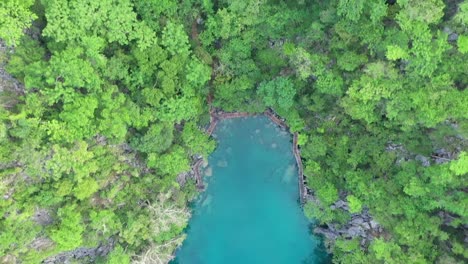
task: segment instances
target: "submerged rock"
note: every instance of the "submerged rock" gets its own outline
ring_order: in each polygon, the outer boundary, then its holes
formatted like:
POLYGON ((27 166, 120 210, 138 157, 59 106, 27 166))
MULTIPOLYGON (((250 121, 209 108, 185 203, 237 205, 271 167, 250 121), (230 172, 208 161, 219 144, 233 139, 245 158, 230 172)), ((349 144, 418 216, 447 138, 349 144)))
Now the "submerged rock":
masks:
POLYGON ((366 236, 365 232, 363 228, 359 226, 356 226, 352 225, 342 234, 346 237, 348 237, 353 238, 359 236, 364 237, 366 236))
POLYGON ((212 176, 212 168, 211 167, 207 167, 204 172, 204 175, 210 177, 208 176, 212 176))
POLYGON ((314 229, 314 233, 323 235, 324 236, 328 239, 332 241, 335 241, 339 236, 339 234, 335 231, 337 230, 333 230, 326 228, 318 227, 314 229))
POLYGON ((217 162, 217 166, 220 167, 227 167, 228 166, 228 162, 225 160, 221 160, 217 162))
POLYGON ((213 196, 210 195, 206 196, 206 197, 201 204, 202 207, 206 207, 210 205, 212 201, 212 197, 213 196))

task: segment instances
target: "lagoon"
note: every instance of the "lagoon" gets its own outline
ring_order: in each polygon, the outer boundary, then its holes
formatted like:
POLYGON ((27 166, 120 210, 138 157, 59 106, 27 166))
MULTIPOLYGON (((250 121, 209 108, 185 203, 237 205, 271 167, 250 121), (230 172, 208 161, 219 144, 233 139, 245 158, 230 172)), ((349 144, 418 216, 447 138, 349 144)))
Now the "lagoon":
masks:
POLYGON ((320 239, 309 232, 311 224, 304 216, 299 203, 299 199, 297 169, 292 151, 291 135, 274 124, 268 118, 261 116, 223 120, 218 125, 214 134, 218 142, 217 148, 209 158, 209 164, 205 171, 205 181, 206 189, 193 204, 193 214, 186 231, 187 237, 182 246, 176 251, 176 259, 171 263, 190 264, 225 264, 276 263, 281 264, 328 263, 328 258, 321 244, 320 239))

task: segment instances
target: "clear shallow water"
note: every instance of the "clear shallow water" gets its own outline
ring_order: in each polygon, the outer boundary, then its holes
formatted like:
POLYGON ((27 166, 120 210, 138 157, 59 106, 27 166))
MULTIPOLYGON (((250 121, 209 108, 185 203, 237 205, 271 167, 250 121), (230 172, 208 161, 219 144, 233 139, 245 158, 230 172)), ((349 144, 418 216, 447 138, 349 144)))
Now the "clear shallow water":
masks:
POLYGON ((171 263, 190 264, 216 264, 285 263, 290 264, 301 263, 328 263, 326 253, 320 248, 320 240, 309 233, 310 222, 304 216, 298 203, 298 185, 297 170, 292 152, 291 134, 281 130, 266 117, 226 120, 219 123, 215 133, 218 140, 218 147, 209 159, 208 174, 205 178, 207 189, 194 204, 194 211, 187 230, 187 237, 182 246, 176 253, 176 259, 171 263))

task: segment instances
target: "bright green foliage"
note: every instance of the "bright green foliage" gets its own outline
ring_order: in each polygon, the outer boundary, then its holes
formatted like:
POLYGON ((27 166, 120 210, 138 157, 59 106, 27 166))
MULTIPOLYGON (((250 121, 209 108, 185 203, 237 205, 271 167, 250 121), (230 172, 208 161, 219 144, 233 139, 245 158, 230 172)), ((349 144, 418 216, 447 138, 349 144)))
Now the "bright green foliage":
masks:
POLYGON ((25 29, 29 28, 33 20, 37 18, 37 15, 33 13, 30 9, 34 2, 33 0, 3 0, 0 4, 0 39, 3 39, 7 45, 17 46, 22 36, 25 29))
POLYGON ((169 152, 165 154, 159 156, 155 154, 150 154, 148 160, 148 165, 149 167, 157 169, 159 173, 165 175, 169 175, 174 176, 189 169, 189 161, 185 154, 185 152, 183 148, 179 146, 175 146, 173 149, 169 150, 169 152))
POLYGON ((468 36, 462 35, 458 37, 458 49, 461 53, 465 54, 468 53, 468 36))
POLYGON ((266 106, 271 107, 278 107, 286 110, 292 107, 294 97, 296 93, 293 83, 289 80, 283 77, 279 77, 269 82, 263 82, 259 85, 257 93, 262 97, 264 102, 266 106))
POLYGON ((362 13, 364 6, 364 2, 366 1, 361 0, 355 1, 343 0, 339 0, 338 3, 337 14, 346 18, 352 21, 358 21, 362 13))
POLYGON ((61 220, 57 227, 52 229, 50 236, 52 239, 58 246, 60 250, 70 250, 75 248, 81 245, 82 241, 82 237, 84 230, 80 213, 76 211, 76 205, 72 205, 58 210, 58 215, 61 219, 61 220))
POLYGON ((355 52, 346 52, 339 57, 337 63, 340 68, 346 71, 353 71, 360 66, 367 62, 367 58, 363 55, 354 53, 355 52))
POLYGON ((149 153, 161 153, 167 150, 171 145, 173 140, 174 134, 173 128, 170 124, 158 123, 150 126, 142 138, 138 138, 138 142, 134 144, 134 148, 142 152, 149 153))
POLYGON ((429 24, 438 22, 442 18, 443 14, 444 4, 442 0, 405 0, 407 1, 402 1, 401 6, 404 8, 402 12, 406 15, 412 20, 420 21, 429 24))
POLYGON ((99 189, 99 186, 97 182, 93 179, 86 179, 82 181, 77 183, 73 191, 74 192, 74 196, 79 200, 83 200, 90 197, 93 194, 99 189))
POLYGON ((118 246, 109 254, 107 261, 106 262, 106 263, 111 264, 127 264, 131 263, 130 261, 130 257, 129 255, 125 253, 125 251, 122 247, 118 246))
POLYGON ((336 188, 332 185, 330 184, 326 184, 326 185, 322 187, 317 189, 317 196, 319 197, 320 201, 324 203, 326 207, 334 203, 338 198, 338 192, 336 188))
POLYGON ((189 53, 188 37, 184 30, 182 25, 169 22, 166 26, 163 32, 161 43, 166 47, 167 51, 173 56, 177 54, 185 55, 189 53))
MULTIPOLYGON (((91 91, 98 89, 100 85, 100 81, 98 77, 95 73, 91 63, 81 58, 83 55, 84 49, 77 47, 71 47, 67 49, 53 54, 49 62, 48 68, 45 75, 45 83, 51 86, 55 86, 54 94, 49 95, 54 99, 56 93, 67 96, 66 92, 69 92, 68 87, 84 88, 91 91), (62 89, 64 89, 65 93, 61 93, 62 89)), ((65 97, 64 100, 72 100, 72 98, 65 97)), ((33 88, 32 86, 27 88, 33 88)))
POLYGON ((198 89, 204 85, 209 81, 211 72, 210 68, 206 65, 200 62, 197 58, 193 58, 187 66, 187 74, 186 78, 192 87, 198 89))
POLYGON ((461 175, 466 175, 468 172, 468 156, 467 152, 462 152, 459 157, 459 159, 451 162, 450 165, 450 170, 456 175, 463 176, 461 175))
POLYGON ((114 230, 120 230, 122 227, 122 222, 121 224, 118 217, 114 212, 107 210, 103 210, 96 212, 94 211, 90 212, 91 227, 96 231, 94 232, 101 232, 104 234, 111 235, 113 229, 114 230))
POLYGON ((46 10, 47 26, 44 30, 44 36, 52 37, 58 42, 74 42, 79 43, 83 41, 83 37, 88 35, 95 36, 99 36, 109 42, 116 42, 120 44, 126 44, 132 40, 137 40, 141 48, 151 45, 155 38, 154 34, 150 29, 145 27, 144 23, 138 22, 130 1, 121 1, 117 2, 111 1, 98 1, 100 2, 91 1, 44 0, 42 2, 46 10))
POLYGON ((466 193, 468 116, 467 75, 468 46, 467 42, 468 6, 467 1, 400 0, 393 6, 380 0, 286 1, 202 1, 144 0, 103 1, 53 0, 31 1, 5 0, 0 2, 0 38, 15 50, 1 55, 0 68, 6 61, 6 70, 26 87, 1 85, 0 132, 0 192, 4 198, 0 198, 0 256, 14 257, 18 262, 37 263, 64 250, 96 246, 112 237, 116 242, 115 249, 101 263, 130 263, 148 256, 168 257, 177 244, 188 217, 185 204, 196 194, 192 179, 183 187, 176 183, 177 175, 190 169, 191 157, 201 155, 206 157, 216 145, 201 129, 208 120, 207 94, 214 96, 213 105, 227 111, 263 112, 269 106, 287 121, 291 131, 300 133, 300 145, 307 182, 317 199, 304 204, 304 214, 322 224, 344 224, 355 214, 367 209, 384 231, 375 235, 370 245, 361 245, 359 239, 338 238, 330 245, 335 263, 464 263, 468 255, 461 235, 466 224, 468 199, 466 193), (38 236, 53 243, 37 251, 31 246, 38 236), (47 210, 51 218, 42 221, 33 216, 37 210, 47 210), (338 200, 348 201, 349 211, 333 207, 338 200))
MULTIPOLYGON (((448 263, 462 263, 461 256, 448 253, 444 245, 456 245, 457 230, 447 231, 446 226, 434 212, 448 212, 456 219, 449 225, 454 226, 466 221, 466 207, 462 205, 466 199, 466 194, 462 194, 460 178, 466 175, 463 152, 448 164, 436 165, 432 160, 429 167, 424 167, 418 162, 405 162, 401 158, 412 159, 418 154, 430 157, 435 150, 442 147, 458 153, 466 147, 465 139, 455 140, 450 134, 463 137, 466 123, 466 104, 467 97, 463 89, 468 80, 457 72, 466 70, 465 64, 452 61, 464 56, 458 43, 450 47, 446 35, 440 32, 444 6, 442 1, 398 1, 401 8, 389 7, 389 13, 375 1, 366 1, 350 7, 348 1, 335 1, 321 11, 320 20, 333 26, 328 32, 335 32, 333 39, 323 39, 328 45, 315 46, 302 51, 302 60, 291 61, 290 65, 303 80, 314 75, 313 91, 308 83, 300 92, 298 103, 309 110, 300 111, 310 135, 307 143, 301 149, 308 183, 321 203, 309 203, 305 205, 305 213, 323 223, 331 222, 343 223, 342 214, 357 213, 365 206, 391 236, 375 240, 367 252, 346 240, 338 240, 333 248, 335 262, 340 263, 431 263, 451 259, 448 263), (340 85, 321 86, 321 77, 336 73, 343 79, 345 96, 338 93, 328 93, 330 97, 324 96, 329 89, 340 85), (331 210, 328 206, 337 196, 330 183, 338 190, 346 192, 350 212, 344 212, 339 209, 331 210), (401 144, 403 150, 387 150, 388 142, 401 144), (379 24, 382 18, 398 23, 399 27, 379 24), (445 127, 446 120, 457 120, 459 127, 445 127), (445 139, 434 136, 439 133, 444 134, 445 139), (360 61, 355 59, 361 55, 366 56, 360 61), (338 16, 346 22, 336 22, 338 16), (337 103, 342 107, 327 107, 337 103), (379 8, 364 8, 373 5, 379 8)), ((453 23, 463 23, 463 2, 459 12, 455 14, 453 23)), ((459 24, 451 24, 452 28, 460 29, 459 24)), ((457 32, 463 43, 462 30, 457 32)), ((292 40, 297 45, 305 45, 296 40, 292 40)))
MULTIPOLYGON (((34 6, 37 15, 30 12, 31 1, 3 1, 0 5, 0 36, 7 44, 16 46, 14 52, 7 54, 9 72, 26 86, 26 92, 7 91, 14 94, 15 103, 0 111, 0 191, 9 194, 9 198, 1 202, 0 211, 6 220, 1 222, 0 255, 10 254, 21 262, 37 263, 62 251, 98 245, 113 237, 118 244, 109 257, 109 263, 121 262, 128 263, 149 247, 149 241, 156 247, 165 241, 155 239, 147 230, 148 222, 155 226, 166 225, 161 215, 151 215, 146 209, 146 202, 155 202, 162 191, 171 191, 168 208, 185 210, 185 202, 193 197, 193 190, 181 191, 175 182, 176 174, 189 170, 190 154, 206 155, 214 149, 214 143, 196 129, 199 116, 207 109, 202 103, 206 94, 206 84, 211 76, 211 68, 192 53, 185 22, 191 12, 198 9, 189 3, 180 10, 175 2, 145 1, 105 1, 45 0, 36 2, 34 6), (48 211, 51 219, 42 224, 31 220, 35 208, 42 208, 48 211), (29 244, 39 235, 51 243, 47 249, 36 250, 29 244), (37 16, 40 20, 31 29, 32 36, 23 36, 22 32, 37 16), (147 6, 156 7, 157 16, 171 16, 170 20, 154 18, 147 6), (190 119, 186 129, 183 124, 190 119)), ((182 223, 161 234, 163 240, 177 238, 184 228, 182 223)), ((185 223, 188 215, 184 213, 174 216, 173 220, 185 223)))
POLYGON ((130 115, 131 108, 125 104, 126 100, 125 96, 119 93, 116 86, 110 86, 105 89, 100 96, 99 121, 97 129, 105 136, 112 139, 115 138, 118 142, 124 139, 127 132, 127 128, 132 122, 130 115))
POLYGON ((371 246, 371 249, 375 255, 377 260, 383 261, 389 263, 398 263, 398 261, 402 261, 403 260, 398 258, 400 258, 399 254, 401 254, 401 249, 396 245, 392 243, 387 243, 384 241, 380 239, 378 239, 373 242, 371 246))
POLYGON ((455 18, 461 25, 465 25, 468 24, 468 2, 464 1, 460 3, 459 4, 459 10, 455 16, 455 18))
POLYGON ((391 46, 387 46, 387 50, 386 57, 390 60, 407 59, 408 59, 409 56, 405 50, 398 46, 394 45, 389 45, 391 46))
POLYGON ((193 155, 194 154, 205 156, 212 152, 215 147, 215 142, 211 139, 199 129, 197 128, 195 123, 191 122, 185 124, 182 136, 184 143, 189 150, 189 153, 193 155))
POLYGON ((7 66, 8 71, 21 81, 25 81, 25 71, 30 71, 35 70, 36 67, 34 67, 30 64, 39 61, 45 56, 45 49, 36 41, 25 36, 22 40, 21 45, 15 48, 15 52, 10 58, 9 64, 7 66), (28 69, 24 68, 29 65, 28 69))
POLYGON ((361 211, 362 209, 362 204, 360 200, 354 196, 352 195, 348 195, 347 198, 349 205, 351 214, 352 213, 357 213, 361 211))
MULTIPOLYGON (((40 228, 36 225, 30 220, 31 214, 30 212, 25 212, 21 213, 17 212, 11 212, 8 218, 0 222, 0 228, 3 230, 0 234, 0 254, 3 256, 7 254, 17 254, 22 253, 26 250, 21 246, 31 243, 35 237, 39 234, 40 228)), ((7 204, 2 204, 1 205, 6 208, 7 204)), ((3 209, 1 212, 4 213, 3 209)))
POLYGON ((50 177, 54 178, 56 180, 68 175, 73 174, 75 179, 79 182, 83 179, 88 177, 89 174, 94 172, 98 170, 98 165, 94 159, 94 154, 87 149, 88 145, 84 142, 80 142, 72 149, 68 149, 55 145, 52 148, 52 158, 46 162, 46 168, 49 172, 50 177))
POLYGON ((96 129, 93 123, 94 117, 94 112, 98 105, 97 99, 93 97, 77 97, 72 102, 64 104, 62 113, 59 116, 61 120, 65 123, 68 138, 63 140, 68 140, 71 142, 82 139, 91 137, 96 129))
POLYGON ((328 72, 319 76, 317 81, 316 84, 317 90, 324 94, 334 95, 338 95, 342 94, 343 85, 343 81, 341 77, 328 72))

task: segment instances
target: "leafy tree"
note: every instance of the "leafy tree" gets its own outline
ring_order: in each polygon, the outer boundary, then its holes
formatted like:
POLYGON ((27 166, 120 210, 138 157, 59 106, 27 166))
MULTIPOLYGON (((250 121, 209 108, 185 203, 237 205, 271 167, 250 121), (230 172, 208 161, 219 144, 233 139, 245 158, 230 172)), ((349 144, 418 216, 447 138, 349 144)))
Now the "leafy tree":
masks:
POLYGON ((110 253, 106 263, 113 264, 127 264, 131 263, 129 255, 125 253, 125 250, 120 246, 118 246, 110 253))
POLYGON ((0 39, 4 39, 7 45, 16 46, 18 45, 25 29, 29 28, 33 20, 37 18, 37 15, 31 11, 31 7, 35 2, 32 0, 19 1, 17 0, 5 0, 0 3, 0 39))
POLYGON ((58 215, 61 219, 59 225, 55 228, 51 229, 50 236, 55 243, 57 243, 58 247, 62 250, 71 250, 81 245, 82 241, 82 237, 84 230, 82 222, 82 218, 80 213, 76 211, 76 205, 71 205, 66 207, 65 207, 58 210, 58 215))
POLYGON ((205 134, 199 129, 195 126, 197 125, 193 122, 188 122, 190 123, 185 123, 182 135, 182 139, 186 147, 188 148, 188 152, 192 154, 197 154, 205 156, 212 152, 215 148, 215 142, 213 141, 205 134))
POLYGON ((170 124, 166 123, 157 123, 159 124, 154 124, 150 126, 148 130, 143 137, 137 139, 139 140, 133 144, 135 149, 147 153, 162 153, 168 149, 172 145, 174 129, 170 124))
POLYGON ((159 156, 156 154, 151 153, 148 158, 148 166, 157 169, 161 174, 166 175, 170 175, 173 177, 180 173, 189 170, 189 161, 187 157, 183 148, 179 146, 174 146, 167 154, 163 154, 159 156))
POLYGON ((463 35, 460 35, 458 39, 458 49, 461 53, 465 54, 468 53, 468 37, 463 35))
POLYGON ((258 88, 258 94, 262 97, 264 102, 266 106, 273 107, 279 107, 286 110, 293 106, 293 100, 296 93, 295 89, 292 82, 288 78, 279 77, 271 81, 261 83, 258 88))
POLYGON ((177 55, 175 54, 187 55, 189 52, 188 38, 184 30, 182 25, 173 23, 169 21, 168 23, 163 31, 162 39, 161 42, 166 48, 172 56, 177 55))
POLYGON ((215 148, 214 143, 199 127, 207 121, 209 107, 205 102, 209 94, 214 106, 226 111, 262 112, 269 106, 287 121, 291 132, 298 132, 307 184, 315 198, 304 204, 304 213, 319 224, 343 226, 365 208, 384 230, 373 230, 369 244, 342 236, 327 242, 337 263, 463 263, 467 255, 461 234, 465 225, 467 197, 465 192, 467 116, 467 2, 403 0, 394 5, 381 0, 287 1, 154 1, 3 0, 0 4, 0 37, 9 48, 0 55, 0 62, 19 83, 12 82, 8 76, 1 80, 0 135, 0 213, 0 255, 26 263, 38 263, 59 252, 97 245, 112 238, 116 244, 110 255, 96 260, 100 262, 143 262, 149 258, 168 259, 184 237, 180 235, 188 220, 187 203, 197 193, 193 180, 180 187, 176 182, 177 174, 189 170, 192 156, 206 156, 215 148), (349 211, 331 206, 341 199, 348 200, 349 211), (37 239, 49 242, 47 247, 37 249, 37 239), (46 217, 36 214, 47 211, 46 217))
POLYGON ((362 204, 360 200, 354 196, 353 195, 349 195, 348 194, 347 199, 349 203, 350 211, 352 213, 357 213, 361 211, 362 209, 362 204))

